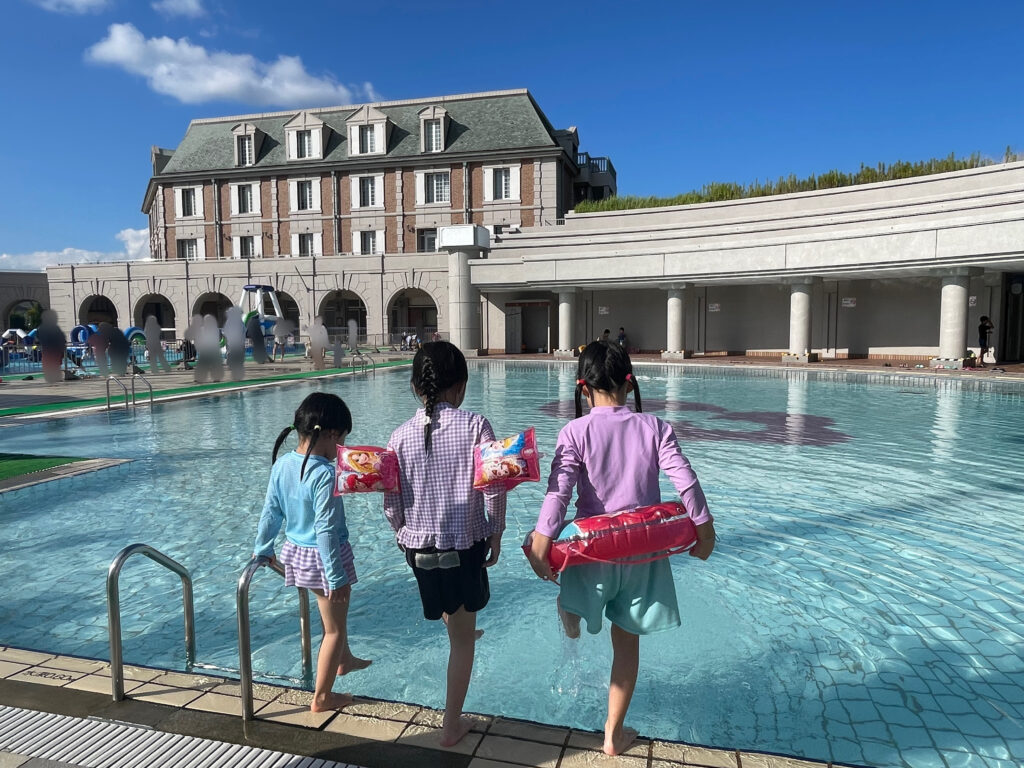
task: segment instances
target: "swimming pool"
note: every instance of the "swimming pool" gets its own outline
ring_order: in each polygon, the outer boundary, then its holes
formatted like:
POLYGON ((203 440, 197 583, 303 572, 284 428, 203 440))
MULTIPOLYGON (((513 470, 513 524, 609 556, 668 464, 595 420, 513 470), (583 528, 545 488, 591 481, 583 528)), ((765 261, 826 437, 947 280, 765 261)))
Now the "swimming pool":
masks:
MULTIPOLYGON (((628 722, 647 736, 889 768, 1011 768, 1024 760, 1024 598, 1024 523, 1021 518, 1024 457, 1023 401, 1019 396, 956 392, 917 385, 880 386, 747 377, 652 366, 638 370, 646 409, 671 421, 707 492, 720 538, 712 560, 673 559, 685 627, 643 640, 640 679, 628 722)), ((381 443, 414 409, 405 370, 369 379, 333 379, 204 398, 128 413, 105 413, 2 429, 5 451, 135 458, 128 465, 0 496, 0 575, 6 588, 0 612, 0 641, 21 647, 107 658, 104 574, 113 555, 126 544, 143 540, 186 564, 195 579, 198 659, 205 663, 237 668, 234 586, 248 556, 264 491, 272 442, 303 395, 321 386, 347 399, 356 423, 351 442, 381 443)), ((527 483, 511 493, 502 560, 492 572, 492 602, 481 614, 482 639, 467 707, 472 710, 590 729, 602 727, 610 656, 606 634, 572 643, 560 636, 551 587, 535 578, 517 547, 534 522, 543 488, 527 483)), ((356 694, 442 706, 447 645, 440 627, 422 620, 416 589, 381 515, 379 495, 361 495, 346 502, 359 573, 350 620, 353 650, 376 660, 371 668, 345 681, 356 694)), ((487 413, 499 435, 536 425, 541 449, 551 455, 557 430, 570 412, 575 368, 505 362, 474 363, 466 406, 487 413)), ((132 558, 121 577, 125 661, 174 668, 183 667, 178 579, 142 558, 132 558)), ((254 667, 258 674, 300 676, 295 593, 264 571, 252 587, 254 667)))

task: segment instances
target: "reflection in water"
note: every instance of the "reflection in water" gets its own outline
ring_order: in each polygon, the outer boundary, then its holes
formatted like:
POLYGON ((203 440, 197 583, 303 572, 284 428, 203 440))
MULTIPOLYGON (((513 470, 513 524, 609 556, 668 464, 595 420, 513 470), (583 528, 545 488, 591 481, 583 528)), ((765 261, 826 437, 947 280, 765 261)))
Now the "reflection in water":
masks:
POLYGON ((808 381, 806 375, 801 376, 794 376, 788 380, 787 399, 786 434, 787 438, 786 442, 792 445, 802 445, 807 422, 807 414, 806 416, 808 381))
POLYGON ((959 428, 960 416, 960 410, 962 406, 962 396, 954 392, 939 390, 936 394, 934 421, 931 431, 933 438, 931 442, 933 459, 947 461, 952 459, 959 428))

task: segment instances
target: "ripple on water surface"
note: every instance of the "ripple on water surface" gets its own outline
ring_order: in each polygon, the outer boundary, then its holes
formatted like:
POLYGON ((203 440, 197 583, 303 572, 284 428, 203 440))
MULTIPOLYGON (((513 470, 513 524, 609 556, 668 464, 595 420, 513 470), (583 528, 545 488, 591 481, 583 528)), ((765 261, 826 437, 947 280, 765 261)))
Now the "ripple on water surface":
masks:
MULTIPOLYGON (((679 375, 678 368, 638 368, 646 408, 672 423, 708 494, 720 536, 714 558, 703 564, 683 556, 672 560, 685 626, 643 639, 641 674, 629 721, 645 735, 891 768, 1008 768, 1024 761, 1024 598, 1024 525, 1021 520, 1024 440, 1019 397, 718 375, 679 375)), ((143 540, 187 565, 195 580, 198 657, 202 663, 237 669, 234 588, 251 548, 274 440, 301 398, 318 386, 341 394, 354 412, 353 442, 380 444, 414 409, 406 371, 369 379, 302 383, 124 412, 98 414, 3 430, 6 451, 44 452, 134 458, 128 465, 0 496, 0 520, 6 532, 0 567, 6 593, 0 612, 0 640, 13 645, 105 658, 107 654, 104 580, 108 564, 120 547, 143 540)), ((485 611, 468 709, 592 729, 602 726, 610 656, 607 632, 571 643, 559 633, 552 586, 535 580, 517 546, 534 522, 544 487, 526 483, 511 493, 502 560, 491 572, 492 601, 485 611)), ((359 694, 442 706, 447 645, 441 626, 423 620, 416 589, 381 515, 379 495, 359 495, 345 501, 359 572, 350 617, 353 650, 376 660, 373 666, 344 682, 359 694)), ((535 425, 541 450, 551 457, 557 432, 572 413, 574 368, 490 362, 473 365, 466 407, 486 413, 500 435, 535 425)), ((121 587, 126 661, 177 668, 183 664, 179 580, 144 558, 133 558, 124 569, 121 587)), ((259 675, 299 677, 297 598, 276 576, 263 571, 252 588, 254 665, 259 675)))

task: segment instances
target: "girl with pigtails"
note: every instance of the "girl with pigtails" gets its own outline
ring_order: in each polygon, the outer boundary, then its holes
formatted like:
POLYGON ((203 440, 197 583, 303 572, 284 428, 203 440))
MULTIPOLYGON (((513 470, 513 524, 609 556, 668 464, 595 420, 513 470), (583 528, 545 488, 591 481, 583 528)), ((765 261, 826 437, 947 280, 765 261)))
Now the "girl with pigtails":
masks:
MULTIPOLYGON (((713 552, 715 531, 704 493, 687 459, 681 454, 672 426, 642 411, 640 392, 627 351, 618 345, 598 340, 585 347, 579 358, 575 396, 576 416, 559 434, 546 493, 527 554, 538 577, 559 584, 548 558, 552 543, 562 529, 574 488, 577 494, 575 518, 613 513, 660 503, 659 472, 664 471, 677 490, 696 527, 698 541, 689 554, 704 560, 713 552), (628 393, 633 392, 636 413, 626 406, 628 393), (591 408, 585 417, 581 411, 584 398, 591 408)), ((613 655, 603 749, 610 756, 625 751, 637 734, 623 724, 637 682, 639 662, 639 636, 678 627, 680 621, 674 582, 667 558, 646 562, 626 563, 587 563, 570 567, 562 572, 557 609, 568 637, 579 638, 581 618, 592 635, 600 632, 604 615, 610 620, 613 655)))
POLYGON ((477 636, 476 615, 489 601, 489 584, 486 569, 498 563, 505 524, 505 490, 478 491, 473 488, 473 447, 496 438, 490 424, 483 416, 460 408, 465 396, 469 373, 465 358, 458 348, 446 341, 423 343, 413 358, 411 386, 423 406, 393 433, 387 447, 397 454, 400 471, 400 491, 384 495, 384 511, 417 581, 425 619, 445 621, 450 642, 445 709, 440 745, 453 746, 469 732, 472 723, 461 715, 472 671, 477 636))
POLYGON ((333 394, 317 392, 305 398, 294 414, 293 424, 280 432, 273 449, 271 475, 254 545, 254 556, 274 557, 274 543, 283 523, 286 537, 279 558, 285 570, 286 585, 308 588, 316 595, 324 632, 318 656, 314 696, 310 707, 313 712, 339 709, 352 702, 352 695, 334 693, 332 689, 337 676, 368 667, 372 661, 354 656, 349 647, 347 635, 347 617, 352 585, 357 581, 352 549, 349 543, 342 497, 334 495, 335 473, 334 456, 352 428, 351 414, 344 402, 333 394), (298 434, 299 446, 278 459, 279 449, 293 430, 298 434))

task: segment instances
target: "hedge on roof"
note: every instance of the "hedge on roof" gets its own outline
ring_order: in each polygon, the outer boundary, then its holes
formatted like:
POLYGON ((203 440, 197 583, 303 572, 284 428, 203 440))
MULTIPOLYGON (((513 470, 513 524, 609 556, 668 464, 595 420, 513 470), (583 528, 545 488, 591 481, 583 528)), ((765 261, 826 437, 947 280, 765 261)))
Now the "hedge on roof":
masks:
MULTIPOLYGON (((639 196, 612 197, 597 201, 582 201, 575 206, 575 213, 585 213, 696 204, 828 189, 924 176, 992 165, 998 162, 975 153, 959 159, 952 152, 948 157, 915 162, 897 161, 891 164, 881 163, 873 167, 862 164, 857 172, 851 173, 834 170, 800 179, 792 174, 774 181, 756 181, 747 185, 730 182, 712 182, 699 189, 671 197, 639 196)), ((1002 163, 1024 160, 1024 153, 1017 153, 1007 146, 1002 163)))

